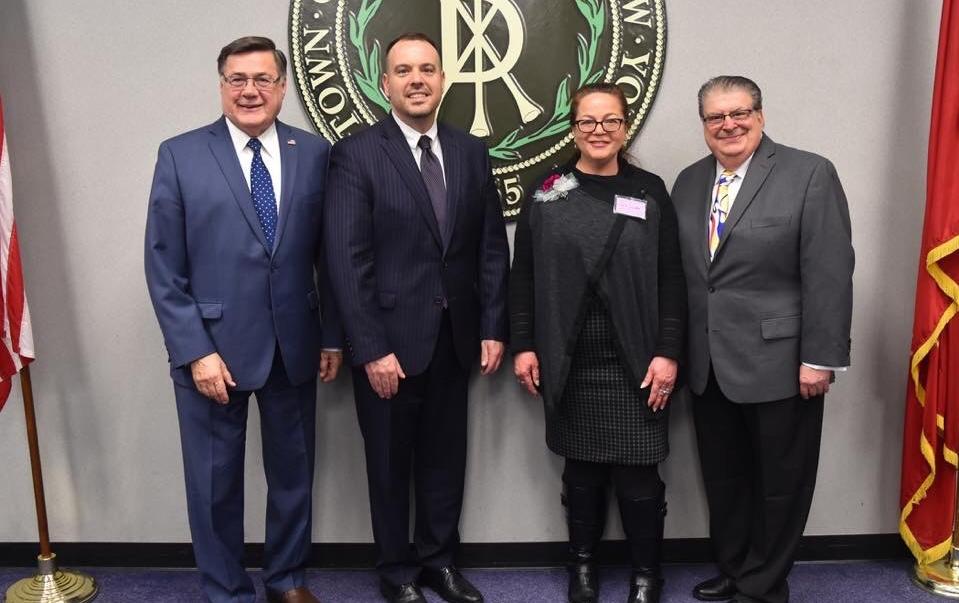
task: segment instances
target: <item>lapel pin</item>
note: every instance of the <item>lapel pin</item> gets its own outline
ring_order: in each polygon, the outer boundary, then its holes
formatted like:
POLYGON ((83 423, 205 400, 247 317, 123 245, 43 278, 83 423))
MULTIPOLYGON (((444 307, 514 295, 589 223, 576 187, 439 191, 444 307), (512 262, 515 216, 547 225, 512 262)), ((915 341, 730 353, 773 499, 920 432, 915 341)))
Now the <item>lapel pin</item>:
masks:
POLYGON ((286 142, 287 145, 291 146, 295 146, 296 144, 296 143, 295 139, 288 139, 286 142))

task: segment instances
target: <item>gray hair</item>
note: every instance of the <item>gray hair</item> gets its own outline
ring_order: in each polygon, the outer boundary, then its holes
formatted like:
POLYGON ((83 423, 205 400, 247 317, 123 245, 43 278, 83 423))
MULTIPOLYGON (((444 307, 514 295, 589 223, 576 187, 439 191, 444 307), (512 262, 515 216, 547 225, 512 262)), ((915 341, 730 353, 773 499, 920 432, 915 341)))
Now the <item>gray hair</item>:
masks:
POLYGON ((749 93, 752 98, 752 109, 757 110, 762 110, 762 94, 760 89, 756 83, 747 77, 723 75, 714 77, 705 82, 698 91, 698 107, 700 118, 705 118, 703 107, 704 99, 707 95, 715 90, 722 90, 739 89, 749 93))

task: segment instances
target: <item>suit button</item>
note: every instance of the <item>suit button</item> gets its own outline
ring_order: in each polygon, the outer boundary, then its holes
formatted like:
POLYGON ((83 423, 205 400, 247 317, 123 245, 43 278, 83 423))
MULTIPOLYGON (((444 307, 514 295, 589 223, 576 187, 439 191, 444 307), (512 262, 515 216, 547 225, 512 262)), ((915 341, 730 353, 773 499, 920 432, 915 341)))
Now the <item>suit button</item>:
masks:
POLYGON ((713 293, 715 292, 715 288, 711 286, 707 288, 709 293, 713 293))
POLYGON ((443 305, 443 298, 438 296, 433 298, 433 303, 436 305, 443 305))

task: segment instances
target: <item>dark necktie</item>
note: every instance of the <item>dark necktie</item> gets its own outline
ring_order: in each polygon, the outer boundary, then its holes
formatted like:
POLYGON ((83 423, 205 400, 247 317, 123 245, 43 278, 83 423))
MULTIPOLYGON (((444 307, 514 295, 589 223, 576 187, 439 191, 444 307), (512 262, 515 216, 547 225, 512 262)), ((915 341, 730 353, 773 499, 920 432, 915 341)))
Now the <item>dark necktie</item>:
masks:
POLYGON ((419 140, 418 145, 422 151, 420 165, 421 173, 429 195, 439 228, 445 243, 446 233, 446 215, 447 211, 446 188, 442 168, 437 157, 433 153, 431 149, 431 140, 429 136, 423 135, 419 140))
POLYGON ((270 174, 263 161, 261 155, 262 143, 256 138, 251 138, 247 144, 254 154, 250 171, 250 182, 252 201, 269 248, 273 250, 277 221, 277 212, 276 199, 270 174))

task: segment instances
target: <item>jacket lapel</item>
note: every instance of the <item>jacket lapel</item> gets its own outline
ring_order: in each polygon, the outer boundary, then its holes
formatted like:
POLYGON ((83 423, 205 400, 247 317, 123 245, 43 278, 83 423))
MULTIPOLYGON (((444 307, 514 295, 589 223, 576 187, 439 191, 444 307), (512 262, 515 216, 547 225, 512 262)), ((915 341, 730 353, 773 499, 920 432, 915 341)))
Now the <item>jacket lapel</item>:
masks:
POLYGON ((455 230, 458 205, 458 201, 463 198, 460 192, 462 164, 462 150, 455 137, 450 130, 441 124, 438 135, 442 149, 447 195, 447 205, 446 230, 444 238, 444 255, 447 250, 455 230))
POLYGON ((725 224, 724 231, 713 259, 714 263, 722 251, 725 243, 751 204, 775 165, 775 144, 764 134, 762 140, 754 155, 725 224))
POLYGON ((398 172, 412 196, 417 207, 425 221, 438 246, 443 250, 443 239, 432 206, 427 189, 405 138, 391 115, 387 115, 380 123, 382 127, 381 133, 383 137, 381 141, 387 156, 398 172))
POLYGON ((234 197, 235 201, 257 240, 261 243, 268 256, 272 251, 268 246, 253 205, 250 191, 247 185, 228 130, 225 121, 226 117, 221 117, 218 121, 211 125, 209 129, 212 139, 209 146, 234 197))
POLYGON ((699 230, 697 244, 703 255, 703 267, 707 269, 711 262, 709 251, 710 212, 713 201, 713 192, 715 176, 715 158, 710 154, 700 162, 698 179, 704 190, 701 196, 703 204, 696 210, 699 216, 699 223, 703 225, 699 230))
POLYGON ((282 179, 277 230, 274 247, 278 249, 290 214, 296 179, 298 153, 294 134, 291 128, 277 120, 276 125, 280 150, 281 168, 282 179))

